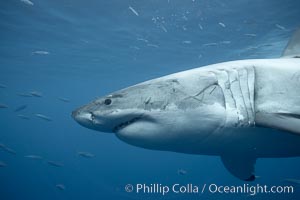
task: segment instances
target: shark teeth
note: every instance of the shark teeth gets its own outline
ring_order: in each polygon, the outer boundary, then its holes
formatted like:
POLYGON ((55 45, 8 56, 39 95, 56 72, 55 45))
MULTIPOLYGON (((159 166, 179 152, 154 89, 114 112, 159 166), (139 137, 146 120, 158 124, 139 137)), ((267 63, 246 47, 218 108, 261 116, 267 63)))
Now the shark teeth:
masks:
POLYGON ((114 128, 114 132, 117 132, 122 129, 126 127, 131 124, 132 124, 137 121, 141 119, 141 117, 136 117, 128 121, 122 123, 118 125, 114 128))

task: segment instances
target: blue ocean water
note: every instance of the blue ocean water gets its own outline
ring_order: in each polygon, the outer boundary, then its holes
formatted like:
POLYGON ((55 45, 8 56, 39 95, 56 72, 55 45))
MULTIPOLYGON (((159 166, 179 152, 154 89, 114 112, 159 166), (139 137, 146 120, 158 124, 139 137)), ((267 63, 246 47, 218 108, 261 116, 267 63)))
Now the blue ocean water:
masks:
MULTIPOLYGON (((279 57, 289 38, 300 25, 300 2, 296 0, 157 0, 86 0, 0 0, 0 104, 9 108, 0 108, 0 157, 3 167, 0 167, 0 200, 27 199, 98 199, 278 199, 300 199, 300 186, 295 186, 293 194, 212 194, 208 193, 200 194, 141 194, 127 193, 124 189, 125 185, 138 183, 171 185, 175 183, 200 185, 214 183, 220 185, 241 185, 245 183, 229 174, 217 157, 184 154, 147 150, 127 145, 119 140, 112 134, 96 132, 79 126, 71 117, 71 111, 97 97, 140 82, 172 73, 223 61, 254 58, 272 58, 279 57), (77 152, 89 152, 95 156, 91 158, 80 157, 77 152), (39 155, 41 159, 29 159, 27 155, 39 155), (63 166, 52 166, 49 160, 63 166), (177 173, 182 168, 186 173, 177 173), (35 115, 40 113, 44 118, 35 115), (23 110, 15 111, 18 107, 23 110)), ((256 166, 256 173, 259 177, 253 184, 284 185, 287 178, 300 179, 300 158, 285 158, 283 159, 258 159, 256 166)))

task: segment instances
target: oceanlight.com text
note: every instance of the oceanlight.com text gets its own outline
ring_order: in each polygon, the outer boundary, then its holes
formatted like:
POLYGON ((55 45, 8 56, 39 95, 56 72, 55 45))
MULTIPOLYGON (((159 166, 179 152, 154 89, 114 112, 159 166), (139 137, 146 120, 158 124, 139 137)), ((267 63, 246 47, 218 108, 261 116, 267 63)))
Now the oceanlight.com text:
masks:
POLYGON ((125 191, 129 193, 144 194, 153 194, 166 195, 170 193, 179 194, 202 194, 206 193, 217 194, 247 194, 252 196, 258 194, 290 194, 294 193, 294 187, 290 185, 281 185, 273 186, 257 184, 228 185, 220 185, 212 183, 210 184, 204 184, 200 185, 194 184, 183 184, 175 183, 170 185, 164 184, 154 183, 152 184, 139 183, 135 184, 127 184, 125 187, 125 191))

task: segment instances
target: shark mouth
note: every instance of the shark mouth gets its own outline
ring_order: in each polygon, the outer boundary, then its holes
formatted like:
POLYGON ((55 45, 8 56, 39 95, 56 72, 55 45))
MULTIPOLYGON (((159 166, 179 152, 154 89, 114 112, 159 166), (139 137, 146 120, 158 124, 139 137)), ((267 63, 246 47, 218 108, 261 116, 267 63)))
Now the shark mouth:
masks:
POLYGON ((142 117, 136 117, 134 118, 133 118, 120 124, 113 128, 113 132, 115 132, 115 133, 134 123, 137 121, 142 119, 142 117))

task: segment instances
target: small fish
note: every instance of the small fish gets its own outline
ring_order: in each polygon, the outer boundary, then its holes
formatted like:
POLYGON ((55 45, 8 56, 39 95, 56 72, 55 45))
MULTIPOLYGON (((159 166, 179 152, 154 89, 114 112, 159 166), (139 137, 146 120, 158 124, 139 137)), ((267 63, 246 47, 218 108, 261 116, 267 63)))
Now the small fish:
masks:
POLYGON ((224 28, 227 26, 223 23, 221 22, 217 23, 224 28))
POLYGON ((47 55, 51 54, 47 51, 43 51, 40 50, 32 52, 32 54, 41 55, 47 55))
POLYGON ((256 37, 258 35, 251 33, 247 33, 243 35, 251 37, 256 37))
POLYGON ((183 169, 178 169, 177 174, 180 175, 186 175, 187 173, 187 171, 183 169))
POLYGON ((78 152, 77 154, 83 157, 88 158, 93 158, 94 156, 94 155, 88 152, 78 152))
POLYGON ((183 20, 188 21, 188 17, 184 15, 182 17, 183 20))
POLYGON ((6 167, 8 165, 2 161, 0 161, 0 167, 6 167))
POLYGON ((27 155, 23 157, 35 160, 39 160, 43 159, 43 157, 36 155, 27 155))
POLYGON ((58 167, 62 167, 65 166, 61 163, 53 161, 47 161, 48 164, 52 166, 58 167))
POLYGON ((42 94, 39 92, 35 91, 31 91, 30 94, 34 97, 42 97, 42 94))
POLYGON ((140 48, 136 46, 131 46, 129 47, 136 50, 140 50, 140 48))
POLYGON ((139 14, 133 7, 129 6, 129 9, 137 16, 139 16, 139 14))
POLYGON ((4 150, 9 153, 15 155, 16 155, 16 151, 8 147, 5 147, 4 150))
POLYGON ((71 101, 69 99, 61 97, 58 98, 58 99, 63 102, 69 103, 71 101))
POLYGON ((142 41, 146 43, 150 42, 146 39, 142 38, 137 38, 138 41, 142 41))
POLYGON ((270 47, 274 45, 272 44, 271 44, 265 43, 267 44, 262 44, 258 46, 260 47, 270 47))
POLYGON ((53 120, 49 117, 42 114, 35 114, 35 116, 46 121, 51 121, 53 120))
POLYGON ((61 184, 57 184, 56 187, 60 190, 64 191, 66 189, 65 185, 61 184))
POLYGON ((295 185, 300 185, 300 180, 298 179, 284 179, 284 181, 295 185))
POLYGON ((0 148, 3 148, 1 149, 11 154, 14 154, 15 156, 16 152, 14 150, 8 147, 2 143, 0 143, 0 148))
POLYGON ((32 6, 35 4, 31 1, 29 0, 28 0, 19 0, 25 4, 32 6))
POLYGON ((200 24, 198 24, 199 29, 202 30, 203 30, 203 26, 200 24))
POLYGON ((23 97, 32 97, 32 95, 28 93, 19 93, 16 95, 23 97))
POLYGON ((165 26, 161 25, 161 29, 165 32, 167 33, 168 32, 165 26))
POLYGON ((287 30, 285 27, 278 24, 274 25, 279 29, 283 30, 287 30))
POLYGON ((249 46, 249 47, 245 49, 247 50, 255 50, 259 48, 258 46, 249 46))
POLYGON ((5 104, 0 104, 0 108, 7 108, 9 107, 5 104))
POLYGON ((207 43, 205 44, 201 45, 203 46, 216 46, 218 44, 216 43, 207 43))
POLYGON ((0 88, 7 88, 7 86, 3 84, 0 84, 0 88))
POLYGON ((181 42, 184 44, 191 44, 192 42, 188 40, 181 42))
POLYGON ((29 120, 30 118, 28 116, 22 115, 21 114, 16 116, 18 117, 25 120, 29 120))
POLYGON ((221 41, 220 44, 231 44, 231 41, 221 41))
POLYGON ((27 105, 22 105, 18 107, 13 111, 17 112, 21 111, 27 108, 27 105))
POLYGON ((155 44, 147 44, 147 46, 152 47, 159 48, 159 46, 155 44))

